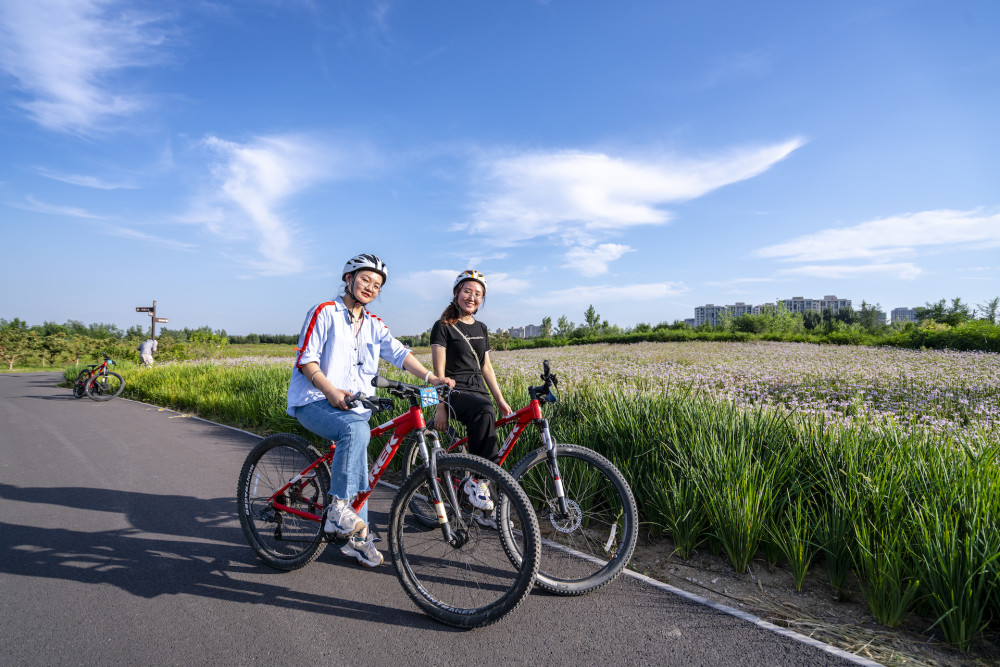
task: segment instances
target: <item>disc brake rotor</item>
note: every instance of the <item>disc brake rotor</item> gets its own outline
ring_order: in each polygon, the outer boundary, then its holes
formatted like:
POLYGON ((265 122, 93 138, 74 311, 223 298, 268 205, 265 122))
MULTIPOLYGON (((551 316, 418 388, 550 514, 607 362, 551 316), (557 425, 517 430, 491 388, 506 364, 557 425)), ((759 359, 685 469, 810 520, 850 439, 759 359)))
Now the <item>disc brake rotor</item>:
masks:
POLYGON ((554 500, 550 502, 550 506, 549 521, 556 530, 563 533, 570 533, 575 531, 582 525, 582 511, 578 503, 570 499, 566 499, 568 511, 567 516, 562 517, 558 511, 558 500, 554 500))

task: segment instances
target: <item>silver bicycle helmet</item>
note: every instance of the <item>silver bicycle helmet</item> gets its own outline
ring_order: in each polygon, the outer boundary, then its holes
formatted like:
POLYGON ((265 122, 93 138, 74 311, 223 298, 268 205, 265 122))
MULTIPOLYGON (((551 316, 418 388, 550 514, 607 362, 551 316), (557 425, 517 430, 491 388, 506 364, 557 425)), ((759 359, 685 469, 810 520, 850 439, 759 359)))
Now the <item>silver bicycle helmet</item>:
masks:
POLYGON ((464 271, 457 276, 453 284, 453 292, 457 289, 460 284, 466 281, 471 280, 475 281, 482 285, 485 294, 487 290, 487 283, 485 275, 478 271, 469 269, 464 271))
POLYGON ((380 258, 372 254, 360 254, 347 261, 342 272, 342 279, 348 274, 353 273, 359 270, 371 270, 381 275, 383 279, 383 285, 387 282, 388 274, 387 266, 380 258))

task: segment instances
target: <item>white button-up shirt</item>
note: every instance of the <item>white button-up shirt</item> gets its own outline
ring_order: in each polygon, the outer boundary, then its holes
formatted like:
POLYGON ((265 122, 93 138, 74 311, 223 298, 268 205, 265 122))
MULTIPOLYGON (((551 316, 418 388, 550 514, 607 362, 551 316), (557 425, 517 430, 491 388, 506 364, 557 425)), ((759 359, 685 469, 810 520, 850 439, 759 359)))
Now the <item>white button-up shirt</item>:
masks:
MULTIPOLYGON (((399 368, 411 350, 391 335, 387 326, 377 317, 363 310, 361 327, 357 334, 353 333, 349 312, 340 296, 334 300, 317 305, 307 313, 299 339, 297 361, 290 381, 287 399, 287 413, 294 417, 295 408, 313 402, 326 399, 325 395, 311 383, 300 370, 306 363, 317 362, 322 372, 335 387, 352 393, 360 391, 369 396, 376 394, 370 382, 377 373, 379 357, 399 368)), ((362 414, 370 413, 368 409, 356 405, 352 410, 362 414)))

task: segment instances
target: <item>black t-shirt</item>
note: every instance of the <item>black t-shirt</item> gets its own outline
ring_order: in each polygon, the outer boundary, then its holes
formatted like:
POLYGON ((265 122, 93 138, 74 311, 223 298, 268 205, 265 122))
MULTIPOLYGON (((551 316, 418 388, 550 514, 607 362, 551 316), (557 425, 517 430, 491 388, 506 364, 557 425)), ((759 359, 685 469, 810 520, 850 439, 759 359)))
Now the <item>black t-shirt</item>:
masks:
POLYGON ((481 367, 490 348, 487 328, 485 324, 477 321, 472 324, 468 324, 458 321, 451 325, 447 325, 439 319, 433 325, 430 338, 431 345, 440 345, 445 347, 446 357, 445 376, 453 378, 456 383, 456 389, 466 391, 488 394, 481 372, 481 367), (468 343, 456 332, 455 327, 468 339, 468 343), (475 349, 475 358, 472 354, 475 349))

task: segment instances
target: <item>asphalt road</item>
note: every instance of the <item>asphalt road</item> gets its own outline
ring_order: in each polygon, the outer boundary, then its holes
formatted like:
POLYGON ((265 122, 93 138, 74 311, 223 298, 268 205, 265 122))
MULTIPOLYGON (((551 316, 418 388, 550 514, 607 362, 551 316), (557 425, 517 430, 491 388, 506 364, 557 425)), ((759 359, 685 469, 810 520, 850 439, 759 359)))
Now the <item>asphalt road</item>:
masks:
MULTIPOLYGON (((258 438, 244 433, 120 398, 104 403, 72 398, 70 389, 56 387, 59 374, 0 374, 0 656, 7 665, 189 664, 238 665, 390 664, 695 665, 846 665, 844 658, 626 576, 589 596, 565 599, 536 591, 507 619, 487 628, 462 632, 439 624, 422 614, 403 592, 390 561, 376 570, 363 570, 333 547, 304 569, 282 574, 259 563, 244 540, 235 512, 235 488, 241 463, 258 438)), ((373 496, 372 518, 383 527, 393 491, 380 487, 373 496)))

